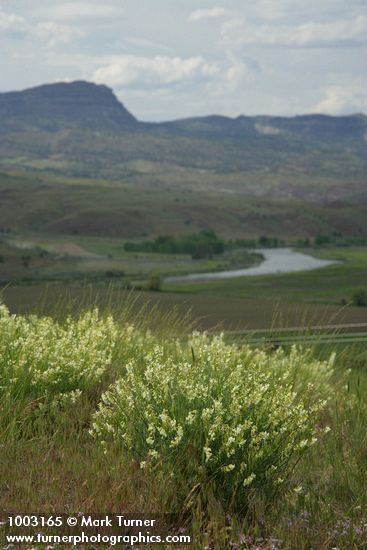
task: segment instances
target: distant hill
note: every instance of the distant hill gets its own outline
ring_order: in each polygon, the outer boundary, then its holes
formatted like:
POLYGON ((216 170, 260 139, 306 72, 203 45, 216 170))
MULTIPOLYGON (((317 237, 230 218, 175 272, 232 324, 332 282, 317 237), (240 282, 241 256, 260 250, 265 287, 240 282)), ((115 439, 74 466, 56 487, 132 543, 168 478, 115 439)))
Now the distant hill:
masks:
POLYGON ((291 146, 290 140, 294 141, 293 145, 297 144, 307 146, 313 146, 317 143, 321 145, 345 148, 349 146, 358 150, 366 152, 367 117, 361 114, 337 117, 318 114, 288 117, 257 116, 253 117, 240 116, 234 119, 218 116, 212 116, 182 120, 160 124, 159 127, 167 131, 195 138, 216 139, 246 140, 256 143, 260 146, 262 141, 268 146, 272 145, 276 149, 278 144, 291 146))
POLYGON ((247 195, 304 199, 316 202, 343 200, 364 200, 367 196, 367 118, 364 114, 336 117, 315 114, 290 118, 266 116, 232 118, 220 116, 199 117, 162 123, 140 123, 119 101, 108 87, 82 81, 44 85, 24 91, 0 94, 0 169, 4 171, 49 172, 66 176, 110 179, 141 183, 155 187, 174 187, 221 192, 233 192, 247 195))
POLYGON ((136 119, 131 115, 117 99, 111 90, 107 86, 91 84, 83 81, 45 85, 19 92, 13 92, 0 94, 0 116, 2 133, 14 130, 19 131, 29 129, 38 129, 56 131, 66 128, 86 128, 100 130, 119 130, 133 127, 136 123, 136 119))

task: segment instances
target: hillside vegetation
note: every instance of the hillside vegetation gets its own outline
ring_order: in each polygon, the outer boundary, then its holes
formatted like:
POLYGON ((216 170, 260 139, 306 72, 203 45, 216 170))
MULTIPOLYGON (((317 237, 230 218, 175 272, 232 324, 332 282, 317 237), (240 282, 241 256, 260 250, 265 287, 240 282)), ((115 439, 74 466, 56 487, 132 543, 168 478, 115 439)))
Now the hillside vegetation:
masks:
POLYGON ((151 185, 132 183, 128 181, 116 182, 101 180, 66 178, 40 174, 0 174, 0 230, 3 234, 30 233, 53 235, 91 236, 147 239, 161 235, 181 235, 211 229, 224 239, 256 239, 262 235, 284 239, 314 238, 318 234, 331 236, 335 233, 347 237, 366 237, 367 201, 356 202, 339 201, 322 204, 289 198, 256 197, 235 193, 227 193, 217 190, 190 189, 183 185, 176 188, 154 186, 154 174, 151 185))
POLYGON ((363 477, 366 465, 365 355, 356 349, 319 355, 316 349, 294 346, 289 349, 256 349, 247 344, 230 345, 219 335, 213 337, 191 332, 188 324, 170 315, 163 318, 131 314, 128 303, 114 316, 91 309, 58 321, 47 317, 10 315, 4 305, 0 307, 0 383, 2 467, 0 499, 1 509, 16 509, 18 513, 34 510, 50 514, 59 511, 92 513, 99 509, 129 513, 178 513, 178 527, 193 535, 193 548, 303 549, 336 547, 347 550, 364 547, 367 534, 363 520, 366 504, 363 477))

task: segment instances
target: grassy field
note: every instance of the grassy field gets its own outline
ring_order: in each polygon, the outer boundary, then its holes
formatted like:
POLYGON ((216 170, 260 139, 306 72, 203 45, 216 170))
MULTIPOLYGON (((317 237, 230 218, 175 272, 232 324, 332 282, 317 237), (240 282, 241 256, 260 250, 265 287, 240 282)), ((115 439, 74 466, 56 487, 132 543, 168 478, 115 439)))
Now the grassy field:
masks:
MULTIPOLYGON (((141 286, 152 274, 169 275, 213 271, 250 265, 258 260, 239 251, 205 260, 192 260, 189 256, 136 253, 126 253, 123 248, 126 239, 149 239, 161 234, 183 235, 207 228, 215 229, 221 238, 259 238, 262 234, 283 239, 290 244, 319 233, 325 235, 339 235, 343 238, 362 238, 365 234, 365 204, 336 203, 326 205, 290 200, 265 199, 247 196, 239 190, 232 193, 224 192, 219 185, 216 190, 188 187, 182 189, 178 187, 133 184, 126 179, 122 182, 76 178, 66 178, 41 174, 3 174, 0 178, 0 285, 32 284, 32 289, 12 290, 8 293, 10 307, 25 309, 30 304, 35 308, 42 290, 33 285, 55 282, 105 285, 113 281, 141 286)), ((228 328, 270 326, 278 304, 283 316, 297 322, 301 316, 296 310, 312 309, 311 317, 324 318, 329 307, 332 316, 343 306, 349 303, 356 288, 365 285, 367 270, 366 248, 360 247, 331 247, 305 250, 326 258, 343 260, 342 264, 313 272, 235 279, 225 282, 178 284, 163 284, 159 299, 166 307, 192 308, 196 317, 210 319, 201 323, 203 327, 219 323, 228 328)), ((347 308, 346 318, 359 320, 365 313, 347 308)))
POLYGON ((361 286, 365 286, 367 278, 367 247, 347 247, 343 248, 331 247, 326 249, 305 250, 306 253, 316 254, 319 258, 340 260, 340 264, 312 271, 287 274, 276 274, 269 276, 263 276, 245 277, 220 281, 180 283, 167 283, 164 288, 169 292, 195 294, 210 296, 214 295, 250 299, 277 301, 281 303, 288 302, 294 302, 306 304, 329 304, 340 305, 349 303, 354 290, 361 286))
MULTIPOLYGON (((356 289, 366 286, 367 266, 367 248, 318 249, 312 253, 324 258, 344 260, 340 264, 319 270, 300 273, 233 279, 225 281, 171 284, 163 283, 161 292, 133 291, 138 308, 146 303, 151 309, 158 306, 167 312, 175 308, 183 317, 189 310, 201 329, 211 329, 221 327, 226 330, 242 330, 266 328, 273 326, 305 326, 327 324, 367 322, 367 308, 351 306, 351 298, 356 289)), ((82 245, 87 254, 86 258, 69 258, 59 262, 59 277, 63 268, 66 281, 51 282, 57 272, 54 264, 48 257, 40 258, 39 253, 29 262, 51 262, 48 267, 51 281, 47 283, 35 279, 19 287, 14 277, 12 284, 3 284, 3 298, 12 311, 20 313, 41 312, 57 315, 57 310, 66 302, 73 304, 74 311, 88 300, 101 305, 113 302, 117 308, 126 302, 132 292, 124 290, 125 277, 106 277, 106 270, 111 270, 111 265, 120 270, 123 264, 125 273, 129 274, 129 267, 136 270, 139 261, 140 278, 144 281, 152 272, 151 256, 155 258, 157 272, 162 273, 166 267, 167 272, 214 269, 219 267, 219 261, 211 260, 193 261, 185 257, 165 256, 150 254, 132 254, 130 260, 123 260, 124 255, 129 256, 115 240, 110 241, 109 250, 115 255, 112 260, 87 257, 103 251, 104 241, 86 239, 72 241, 75 248, 82 245), (101 271, 94 270, 94 280, 86 277, 86 267, 98 264, 101 271), (80 281, 75 281, 75 273, 79 274, 80 281), (71 270, 82 265, 79 272, 71 270)), ((23 266, 21 257, 29 253, 18 249, 18 265, 23 274, 31 269, 23 266)), ((54 246, 64 246, 61 241, 50 241, 54 246)), ((0 271, 6 267, 6 262, 0 265, 0 271)), ((47 273, 46 268, 42 268, 41 274, 47 273)))
POLYGON ((115 279, 124 280, 129 283, 133 280, 145 280, 154 273, 161 276, 220 270, 255 265, 261 260, 261 256, 253 252, 239 249, 209 258, 194 260, 187 254, 164 254, 135 252, 131 253, 125 252, 123 240, 115 238, 63 236, 43 236, 28 233, 28 235, 6 236, 0 237, 0 283, 31 283, 37 281, 60 281, 93 280, 106 281, 115 279))
MULTIPOLYGON (((234 297, 182 294, 163 292, 133 292, 137 308, 145 306, 151 311, 158 307, 166 312, 177 311, 180 316, 185 316, 189 311, 198 328, 205 330, 248 330, 276 327, 288 327, 367 322, 367 309, 362 307, 348 307, 336 305, 322 305, 282 302, 278 300, 239 299, 234 297)), ((112 285, 112 291, 109 287, 92 285, 36 284, 29 286, 8 286, 3 289, 2 295, 5 302, 14 313, 43 313, 57 317, 66 304, 76 313, 87 301, 101 305, 113 303, 116 308, 123 306, 133 293, 112 285)))
POLYGON ((190 335, 191 323, 173 314, 139 311, 127 300, 114 309, 114 320, 107 314, 88 313, 60 325, 50 320, 12 317, 2 308, 0 340, 1 403, 0 440, 2 447, 0 486, 0 510, 83 513, 102 511, 130 513, 179 513, 179 526, 192 536, 191 548, 221 550, 225 548, 304 550, 358 550, 367 546, 366 513, 366 455, 367 387, 365 347, 314 348, 289 351, 250 349, 244 341, 240 346, 229 346, 221 340, 190 335), (138 408, 126 409, 128 399, 137 399, 159 431, 150 439, 145 432, 146 424, 138 408), (242 442, 244 426, 251 426, 250 443, 242 442), (163 412, 176 423, 160 424, 159 413, 163 412), (164 434, 175 439, 174 447, 166 446, 164 434), (129 439, 124 439, 122 427, 130 433, 129 439), (327 358, 336 350, 335 362, 327 358), (195 417, 197 410, 203 411, 201 417, 195 417), (104 392, 104 405, 98 405, 104 392), (210 415, 209 425, 202 420, 210 415), (225 416, 220 410, 225 402, 225 416))

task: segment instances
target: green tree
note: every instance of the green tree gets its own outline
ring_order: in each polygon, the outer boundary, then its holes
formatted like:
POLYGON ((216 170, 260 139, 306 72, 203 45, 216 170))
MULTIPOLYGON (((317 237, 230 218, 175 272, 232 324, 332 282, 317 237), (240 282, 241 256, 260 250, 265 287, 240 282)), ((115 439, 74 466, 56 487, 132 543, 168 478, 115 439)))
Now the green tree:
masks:
POLYGON ((358 306, 367 306, 367 289, 362 287, 355 290, 352 296, 352 301, 353 305, 358 306))

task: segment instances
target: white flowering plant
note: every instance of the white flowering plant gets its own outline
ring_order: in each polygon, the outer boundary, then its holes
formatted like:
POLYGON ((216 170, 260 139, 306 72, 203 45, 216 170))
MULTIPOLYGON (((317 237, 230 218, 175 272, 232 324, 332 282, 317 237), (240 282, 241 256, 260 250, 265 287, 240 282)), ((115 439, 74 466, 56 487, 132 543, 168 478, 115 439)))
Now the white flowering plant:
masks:
POLYGON ((66 402, 69 398, 74 401, 82 391, 91 389, 100 380, 111 360, 117 333, 116 327, 112 317, 101 317, 97 309, 84 313, 77 319, 68 318, 65 323, 61 324, 48 317, 11 315, 4 305, 0 305, 0 399, 4 406, 8 403, 13 412, 30 409, 30 402, 38 406, 66 402))
POLYGON ((113 442, 120 444, 140 463, 140 467, 171 475, 175 480, 181 480, 187 494, 193 494, 194 488, 202 488, 209 484, 218 496, 241 507, 247 506, 249 492, 255 489, 273 491, 284 483, 297 460, 320 437, 320 429, 316 427, 318 418, 326 403, 326 399, 307 377, 307 383, 296 373, 307 363, 307 373, 317 373, 316 381, 322 379, 325 392, 332 372, 332 361, 319 361, 298 347, 293 347, 289 352, 279 349, 269 354, 262 350, 226 344, 222 336, 210 338, 204 334, 194 334, 188 343, 177 342, 168 354, 164 344, 157 344, 138 361, 133 358, 126 366, 126 373, 105 393, 94 417, 91 434, 107 446, 113 442))

